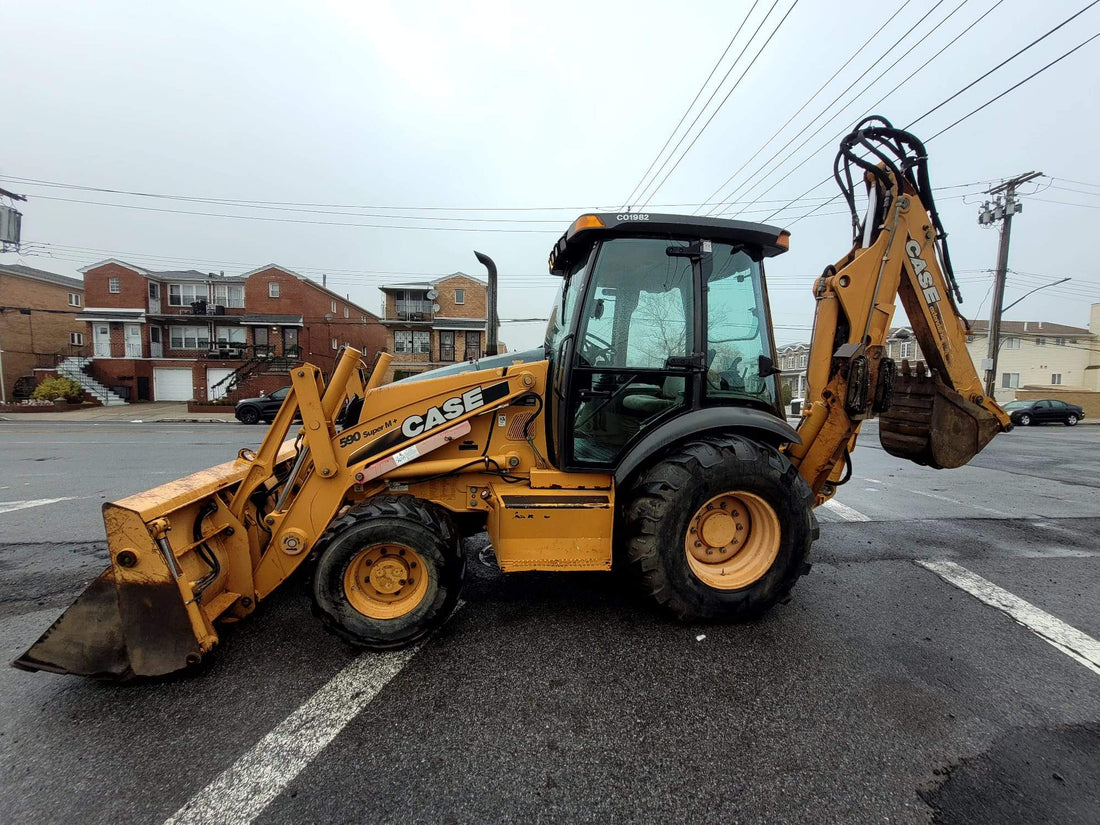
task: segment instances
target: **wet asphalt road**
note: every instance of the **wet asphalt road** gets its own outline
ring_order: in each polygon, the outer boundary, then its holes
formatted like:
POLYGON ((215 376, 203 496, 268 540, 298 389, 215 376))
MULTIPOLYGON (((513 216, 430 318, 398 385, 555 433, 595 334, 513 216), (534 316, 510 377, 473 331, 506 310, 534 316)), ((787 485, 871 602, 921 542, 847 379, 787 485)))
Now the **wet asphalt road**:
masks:
MULTIPOLYGON (((1100 676, 1008 617, 917 565, 916 560, 951 560, 1096 639, 1100 633, 1100 427, 1023 429, 999 438, 968 468, 938 474, 886 456, 869 436, 855 455, 855 476, 837 499, 867 521, 825 507, 812 573, 797 585, 792 600, 751 625, 683 626, 654 613, 613 574, 529 574, 505 578, 475 559, 485 537, 473 539, 465 607, 257 815, 260 823, 593 821, 1019 823, 1100 821, 1100 676)), ((165 822, 358 656, 318 627, 305 595, 292 586, 272 598, 254 619, 228 632, 210 667, 199 676, 124 687, 0 668, 0 822, 165 822)), ((260 439, 260 430, 232 425, 0 425, 0 651, 9 661, 37 636, 105 563, 99 504, 226 459, 260 439), (12 502, 68 499, 4 512, 12 502)))

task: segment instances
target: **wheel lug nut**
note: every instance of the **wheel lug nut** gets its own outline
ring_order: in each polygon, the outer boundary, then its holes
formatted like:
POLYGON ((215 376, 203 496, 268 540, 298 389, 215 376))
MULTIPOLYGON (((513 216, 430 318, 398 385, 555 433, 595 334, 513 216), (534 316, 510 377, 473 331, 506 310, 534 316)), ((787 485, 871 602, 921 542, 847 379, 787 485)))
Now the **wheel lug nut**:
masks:
POLYGON ((697 547, 701 547, 702 546, 702 542, 698 541, 695 541, 694 545, 697 547))
POLYGON ((410 568, 411 568, 415 569, 417 566, 417 562, 414 561, 410 563, 410 568))
POLYGON ((727 509, 727 503, 725 502, 721 502, 720 506, 722 510, 723 509, 727 509))
POLYGON ((403 548, 398 550, 398 554, 402 556, 404 556, 406 552, 403 548))

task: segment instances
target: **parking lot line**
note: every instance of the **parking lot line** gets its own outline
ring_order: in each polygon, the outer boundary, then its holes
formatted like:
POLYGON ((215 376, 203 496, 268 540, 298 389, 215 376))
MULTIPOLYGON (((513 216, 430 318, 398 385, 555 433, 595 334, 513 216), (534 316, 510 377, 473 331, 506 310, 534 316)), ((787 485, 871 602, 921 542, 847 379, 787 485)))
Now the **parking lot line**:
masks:
POLYGON ((77 497, 61 497, 57 498, 39 499, 0 502, 0 514, 52 504, 64 501, 74 500, 77 497))
POLYGON ((870 521, 869 517, 855 509, 841 503, 834 499, 829 499, 822 506, 826 508, 844 520, 864 522, 870 521))
POLYGON ((319 689, 302 705, 168 819, 164 825, 217 825, 221 823, 251 823, 347 725, 415 655, 418 647, 383 653, 366 652, 350 663, 319 689))
POLYGON ((984 603, 1001 611, 1064 653, 1100 676, 1100 642, 1088 635, 954 562, 930 560, 915 560, 917 564, 935 573, 949 583, 967 592, 984 603))

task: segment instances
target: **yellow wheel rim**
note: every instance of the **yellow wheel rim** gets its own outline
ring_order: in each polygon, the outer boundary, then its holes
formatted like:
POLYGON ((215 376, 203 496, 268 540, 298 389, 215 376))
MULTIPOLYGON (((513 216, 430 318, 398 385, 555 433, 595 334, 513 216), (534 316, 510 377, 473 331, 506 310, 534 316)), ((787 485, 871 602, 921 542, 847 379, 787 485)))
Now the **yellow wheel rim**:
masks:
POLYGON ((716 589, 729 590, 745 588, 762 578, 772 566, 777 558, 780 542, 780 524, 774 509, 758 495, 745 492, 727 492, 714 497, 698 509, 690 521, 685 539, 685 552, 690 569, 704 583, 716 589))
POLYGON ((369 546, 360 551, 352 560, 344 573, 344 590, 347 600, 355 610, 371 619, 391 619, 403 616, 414 610, 423 600, 428 588, 428 572, 422 557, 410 547, 396 542, 369 546))

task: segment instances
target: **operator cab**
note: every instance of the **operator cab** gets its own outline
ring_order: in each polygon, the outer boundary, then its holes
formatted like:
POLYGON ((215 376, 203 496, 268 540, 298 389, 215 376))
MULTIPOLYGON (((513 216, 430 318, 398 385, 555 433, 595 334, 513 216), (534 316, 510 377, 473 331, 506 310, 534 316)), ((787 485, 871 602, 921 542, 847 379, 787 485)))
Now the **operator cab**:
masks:
MULTIPOLYGON (((762 260, 787 250, 789 233, 775 227, 732 220, 643 213, 581 215, 555 245, 550 258, 550 272, 563 278, 547 331, 545 350, 550 363, 551 409, 547 420, 559 467, 578 470, 614 468, 637 441, 666 423, 698 411, 736 408, 785 423, 780 406, 774 346, 762 260)), ((719 420, 713 415, 695 417, 701 422, 719 420)))

